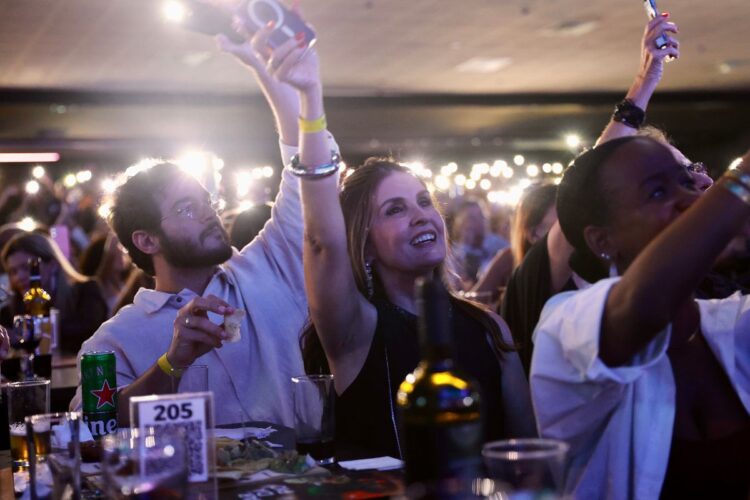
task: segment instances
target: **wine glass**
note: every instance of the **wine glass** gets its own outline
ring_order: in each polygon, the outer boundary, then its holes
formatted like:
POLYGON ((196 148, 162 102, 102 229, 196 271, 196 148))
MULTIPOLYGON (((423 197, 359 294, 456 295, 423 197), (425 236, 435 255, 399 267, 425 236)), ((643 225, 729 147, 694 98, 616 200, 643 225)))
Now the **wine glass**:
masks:
POLYGON ((13 327, 9 330, 11 345, 14 349, 22 350, 24 353, 22 360, 22 369, 24 374, 24 378, 28 380, 35 378, 33 366, 34 354, 41 341, 42 335, 42 329, 36 325, 33 317, 29 315, 16 315, 13 319, 13 327))

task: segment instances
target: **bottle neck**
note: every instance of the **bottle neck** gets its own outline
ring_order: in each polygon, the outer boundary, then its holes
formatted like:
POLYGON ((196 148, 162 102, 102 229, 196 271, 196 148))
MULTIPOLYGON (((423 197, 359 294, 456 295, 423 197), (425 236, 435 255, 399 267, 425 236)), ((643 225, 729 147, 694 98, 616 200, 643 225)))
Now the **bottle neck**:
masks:
POLYGON ((451 316, 450 311, 451 307, 447 290, 437 280, 421 284, 418 302, 418 306, 420 313, 419 326, 423 357, 427 364, 435 368, 442 366, 452 366, 452 345, 451 316))
POLYGON ((428 344, 423 347, 424 356, 424 360, 427 366, 427 370, 434 372, 447 371, 451 370, 454 366, 452 355, 452 350, 449 345, 441 344, 428 344))
POLYGON ((41 288, 41 277, 38 275, 32 275, 30 278, 30 288, 41 288))
POLYGON ((41 282, 40 263, 38 258, 34 259, 31 259, 30 264, 30 288, 41 288, 41 282))

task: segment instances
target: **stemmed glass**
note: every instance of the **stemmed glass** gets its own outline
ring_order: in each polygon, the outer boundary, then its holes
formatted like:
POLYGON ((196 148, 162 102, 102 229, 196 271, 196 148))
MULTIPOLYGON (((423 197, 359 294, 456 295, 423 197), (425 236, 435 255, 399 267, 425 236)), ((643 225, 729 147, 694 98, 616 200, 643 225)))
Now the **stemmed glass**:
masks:
POLYGON ((30 380, 35 378, 33 363, 36 350, 40 343, 42 338, 41 328, 35 328, 33 316, 28 315, 16 315, 13 319, 13 326, 9 332, 12 348, 23 350, 24 354, 22 361, 22 368, 25 379, 30 380))

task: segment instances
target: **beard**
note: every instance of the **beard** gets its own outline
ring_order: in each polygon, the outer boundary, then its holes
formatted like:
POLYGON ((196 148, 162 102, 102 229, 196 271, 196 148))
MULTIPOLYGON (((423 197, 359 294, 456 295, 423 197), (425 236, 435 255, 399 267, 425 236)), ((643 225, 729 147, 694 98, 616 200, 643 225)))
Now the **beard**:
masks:
POLYGON ((161 247, 165 260, 172 266, 183 268, 194 268, 214 266, 225 262, 232 256, 232 250, 226 230, 220 224, 216 223, 206 228, 199 236, 199 244, 190 241, 173 239, 162 233, 161 247), (203 244, 206 239, 210 237, 217 227, 221 234, 221 242, 215 246, 206 248, 203 244))

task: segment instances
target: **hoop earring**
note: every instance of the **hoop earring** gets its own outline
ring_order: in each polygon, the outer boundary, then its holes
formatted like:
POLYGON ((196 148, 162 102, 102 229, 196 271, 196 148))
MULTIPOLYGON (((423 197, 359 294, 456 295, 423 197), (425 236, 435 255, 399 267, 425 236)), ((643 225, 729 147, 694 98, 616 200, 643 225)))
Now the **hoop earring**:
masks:
POLYGON ((365 271, 367 294, 368 299, 374 295, 374 284, 372 268, 370 262, 365 262, 364 267, 365 271))

